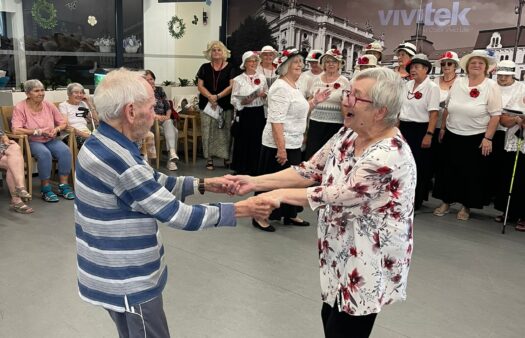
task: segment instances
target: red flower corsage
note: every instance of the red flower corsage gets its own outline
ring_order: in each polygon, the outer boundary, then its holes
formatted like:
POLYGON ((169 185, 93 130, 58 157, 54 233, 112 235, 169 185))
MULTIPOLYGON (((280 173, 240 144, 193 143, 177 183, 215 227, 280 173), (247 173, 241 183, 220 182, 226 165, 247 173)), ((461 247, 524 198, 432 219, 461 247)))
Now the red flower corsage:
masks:
POLYGON ((336 83, 333 84, 334 89, 338 90, 336 89, 340 88, 341 85, 340 84, 336 82, 336 83))
POLYGON ((414 93, 414 97, 419 100, 420 99, 421 99, 423 95, 422 94, 422 93, 418 91, 414 93))
POLYGON ((256 78, 254 81, 255 86, 256 85, 259 85, 261 83, 260 79, 256 78))
POLYGON ((480 94, 479 90, 477 88, 473 88, 470 92, 470 94, 469 92, 470 97, 475 98, 477 98, 480 94))

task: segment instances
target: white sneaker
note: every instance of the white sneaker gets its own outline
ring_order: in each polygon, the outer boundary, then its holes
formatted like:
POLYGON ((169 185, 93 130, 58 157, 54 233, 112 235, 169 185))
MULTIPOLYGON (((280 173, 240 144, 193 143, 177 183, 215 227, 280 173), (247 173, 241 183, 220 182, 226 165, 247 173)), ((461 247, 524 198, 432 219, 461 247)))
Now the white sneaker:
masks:
POLYGON ((178 168, 174 160, 169 160, 171 161, 168 161, 167 165, 167 169, 171 171, 176 171, 178 168))

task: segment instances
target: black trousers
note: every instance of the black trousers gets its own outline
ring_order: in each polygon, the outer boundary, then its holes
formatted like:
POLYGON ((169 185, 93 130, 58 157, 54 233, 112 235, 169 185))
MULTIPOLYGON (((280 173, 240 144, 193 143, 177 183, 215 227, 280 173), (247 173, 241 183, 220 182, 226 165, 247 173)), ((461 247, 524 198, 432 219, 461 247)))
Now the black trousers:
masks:
POLYGON ((340 312, 336 304, 332 307, 325 303, 323 303, 321 314, 324 328, 325 338, 367 338, 370 336, 377 314, 375 313, 363 316, 352 316, 344 312, 340 312))

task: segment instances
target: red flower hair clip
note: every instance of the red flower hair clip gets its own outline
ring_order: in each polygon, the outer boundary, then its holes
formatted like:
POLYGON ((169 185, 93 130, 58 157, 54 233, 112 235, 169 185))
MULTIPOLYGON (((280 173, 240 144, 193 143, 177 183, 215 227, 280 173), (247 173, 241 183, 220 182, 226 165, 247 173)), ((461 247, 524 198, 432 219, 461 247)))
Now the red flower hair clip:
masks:
POLYGON ((475 98, 477 98, 480 94, 479 90, 477 88, 473 88, 470 92, 470 94, 469 92, 470 97, 475 98))
POLYGON ((336 82, 336 83, 333 84, 334 89, 336 89, 336 90, 342 86, 340 84, 336 82))
POLYGON ((358 64, 361 65, 365 65, 369 64, 369 58, 365 56, 361 56, 363 57, 358 58, 358 64))
POLYGON ((257 78, 254 80, 254 84, 256 85, 259 85, 261 82, 259 78, 257 78))

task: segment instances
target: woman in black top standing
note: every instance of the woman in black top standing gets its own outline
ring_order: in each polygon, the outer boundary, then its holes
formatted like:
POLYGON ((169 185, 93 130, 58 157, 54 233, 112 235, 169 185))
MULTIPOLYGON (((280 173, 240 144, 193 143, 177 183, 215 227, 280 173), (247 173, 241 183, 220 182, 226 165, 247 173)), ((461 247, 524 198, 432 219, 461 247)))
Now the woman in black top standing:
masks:
POLYGON ((197 72, 199 96, 199 108, 201 112, 201 127, 204 156, 207 160, 206 168, 210 170, 214 169, 213 157, 223 158, 225 167, 229 166, 231 142, 230 137, 230 129, 232 117, 233 107, 230 102, 232 83, 234 75, 234 69, 232 65, 226 61, 230 56, 230 52, 221 41, 211 41, 203 53, 210 62, 202 65, 197 72))

